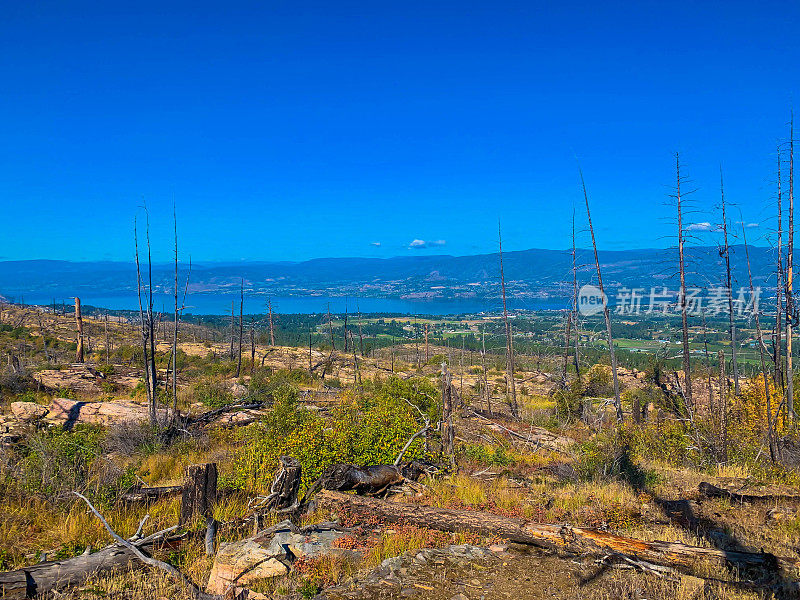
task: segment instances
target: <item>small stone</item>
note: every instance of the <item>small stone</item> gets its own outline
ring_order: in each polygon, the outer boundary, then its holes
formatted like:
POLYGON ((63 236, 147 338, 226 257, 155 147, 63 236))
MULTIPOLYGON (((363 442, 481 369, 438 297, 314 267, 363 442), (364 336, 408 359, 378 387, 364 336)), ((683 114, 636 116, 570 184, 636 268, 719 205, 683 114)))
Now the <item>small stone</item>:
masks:
POLYGON ((451 598, 451 600, 469 600, 469 599, 466 595, 462 593, 458 593, 451 598))

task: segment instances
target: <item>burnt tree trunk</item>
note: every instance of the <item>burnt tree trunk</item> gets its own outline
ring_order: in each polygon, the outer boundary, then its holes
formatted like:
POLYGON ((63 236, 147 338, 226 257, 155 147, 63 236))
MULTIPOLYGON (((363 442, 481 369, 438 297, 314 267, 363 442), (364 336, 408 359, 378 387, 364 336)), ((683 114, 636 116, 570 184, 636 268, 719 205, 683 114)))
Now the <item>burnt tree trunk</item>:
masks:
POLYGON ((211 516, 217 493, 217 466, 215 462, 197 465, 191 465, 187 467, 186 483, 183 490, 180 517, 180 524, 185 524, 197 516, 207 517, 211 516))
POLYGON ((76 357, 76 363, 84 363, 84 347, 83 324, 81 309, 81 302, 79 297, 75 297, 75 312, 77 336, 76 357))
POLYGON ((298 493, 301 480, 302 470, 300 462, 295 458, 288 456, 280 456, 279 460, 281 465, 279 470, 276 474, 270 489, 270 493, 264 505, 265 509, 280 512, 289 512, 295 509, 298 505, 298 493))
POLYGON ((446 363, 442 363, 442 406, 441 435, 443 452, 449 457, 452 464, 455 465, 453 452, 454 442, 453 409, 454 404, 453 399, 453 387, 451 381, 451 376, 447 368, 446 363))

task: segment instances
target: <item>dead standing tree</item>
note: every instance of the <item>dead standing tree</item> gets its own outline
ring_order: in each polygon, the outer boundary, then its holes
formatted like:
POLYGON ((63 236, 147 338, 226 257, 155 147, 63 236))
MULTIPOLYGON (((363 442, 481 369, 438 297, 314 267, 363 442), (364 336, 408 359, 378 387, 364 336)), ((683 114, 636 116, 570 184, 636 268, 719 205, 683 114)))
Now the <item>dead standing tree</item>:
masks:
MULTIPOLYGON (((768 427, 768 442, 770 457, 773 463, 776 461, 776 449, 772 413, 771 398, 768 372, 766 367, 765 348, 760 324, 759 311, 758 307, 754 302, 753 306, 755 323, 756 327, 757 341, 759 348, 760 361, 765 393, 768 427)), ((747 266, 751 300, 755 299, 755 293, 753 283, 744 221, 741 223, 747 266)))
POLYGON ((730 249, 728 235, 728 225, 724 193, 722 169, 720 166, 720 187, 723 236, 724 245, 720 252, 725 259, 726 271, 726 285, 728 305, 729 329, 729 334, 731 350, 732 365, 734 380, 734 395, 739 396, 739 377, 737 353, 736 330, 734 319, 732 291, 732 281, 730 261, 730 249))
POLYGON ((269 317, 269 326, 270 344, 273 348, 275 345, 274 325, 273 318, 273 311, 271 301, 271 299, 268 299, 269 317))
POLYGON ((81 302, 79 297, 75 297, 75 307, 76 329, 77 334, 76 355, 76 363, 84 363, 84 346, 83 323, 81 308, 81 302))
POLYGON ((688 314, 686 289, 684 246, 685 242, 685 232, 683 226, 683 209, 682 205, 683 199, 681 185, 684 181, 681 176, 679 154, 676 152, 676 186, 673 196, 676 201, 677 210, 678 240, 679 275, 680 280, 679 301, 679 306, 681 314, 682 326, 683 363, 684 377, 684 394, 689 410, 693 410, 693 404, 691 374, 690 351, 688 333, 688 314))
POLYGON ((519 418, 519 410, 517 401, 514 374, 514 365, 513 342, 511 327, 509 323, 506 298, 506 289, 504 273, 502 245, 502 239, 500 223, 498 223, 499 256, 500 264, 500 273, 504 321, 506 337, 506 371, 507 393, 507 400, 513 417, 519 418))
POLYGON ((173 201, 174 241, 174 321, 173 326, 172 363, 172 416, 173 422, 177 420, 177 356, 179 321, 178 286, 178 247, 177 222, 175 202, 173 201))
POLYGON ((237 379, 240 376, 242 359, 243 330, 243 278, 240 285, 240 307, 239 324, 238 347, 238 353, 236 375, 237 379))
POLYGON ((562 375, 563 384, 566 388, 568 384, 567 372, 571 341, 571 333, 574 326, 575 340, 573 356, 574 368, 578 382, 580 382, 579 355, 579 326, 577 306, 577 298, 578 294, 577 279, 576 249, 575 238, 575 208, 573 205, 572 226, 572 247, 571 251, 573 290, 571 310, 567 313, 567 317, 562 375))
MULTIPOLYGON (((153 322, 152 277, 150 276, 146 294, 147 304, 147 312, 144 312, 142 296, 142 280, 139 256, 137 224, 135 219, 134 224, 135 258, 137 277, 137 293, 139 309, 142 349, 143 353, 144 376, 150 424, 154 427, 158 426, 156 409, 157 393, 157 383, 154 353, 154 331, 153 322)), ((147 222, 148 266, 151 271, 149 235, 149 217, 147 222)))
POLYGON ((793 389, 793 359, 792 346, 793 340, 792 335, 795 318, 795 310, 793 298, 793 248, 794 226, 793 187, 793 112, 790 121, 789 154, 789 211, 786 277, 786 377, 787 384, 786 399, 787 414, 791 419, 795 419, 793 389))
POLYGON ((596 268, 596 272, 598 279, 598 285, 603 301, 603 310, 606 327, 607 337, 607 341, 609 349, 613 383, 614 395, 614 402, 617 421, 622 422, 624 418, 621 402, 617 369, 617 363, 614 346, 610 314, 604 289, 595 236, 590 213, 588 194, 582 170, 579 168, 580 175, 586 208, 588 224, 591 236, 596 268))
POLYGON ((783 304, 782 300, 783 292, 783 260, 782 237, 782 204, 781 171, 781 149, 779 144, 777 151, 777 256, 776 279, 776 303, 775 336, 773 342, 773 361, 775 370, 774 377, 776 386, 783 387, 784 383, 782 353, 782 336, 783 304))
POLYGON ((234 300, 231 300, 231 309, 230 330, 229 339, 230 337, 229 350, 229 357, 231 361, 234 359, 235 345, 235 319, 234 304, 234 300))
POLYGON ((453 422, 453 411, 455 403, 454 399, 455 391, 449 371, 446 362, 442 362, 441 366, 442 388, 442 417, 440 429, 443 453, 448 456, 452 467, 455 468, 454 444, 455 436, 453 422))

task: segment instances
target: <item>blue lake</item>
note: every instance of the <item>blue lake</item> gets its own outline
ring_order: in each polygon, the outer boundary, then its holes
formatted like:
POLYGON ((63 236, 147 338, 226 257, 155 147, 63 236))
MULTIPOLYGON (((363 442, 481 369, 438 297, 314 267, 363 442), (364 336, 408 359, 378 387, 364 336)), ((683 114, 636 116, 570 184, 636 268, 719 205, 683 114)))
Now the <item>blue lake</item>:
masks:
MULTIPOLYGON (((444 315, 501 311, 503 307, 500 299, 430 300, 411 300, 391 298, 308 296, 280 296, 271 298, 274 312, 284 314, 302 314, 325 313, 329 306, 332 313, 356 312, 367 313, 380 313, 444 315)), ((237 313, 239 309, 239 294, 193 294, 186 298, 186 314, 207 315, 230 314, 232 300, 237 313)), ((133 292, 103 294, 81 293, 82 305, 115 310, 138 310, 138 300, 133 292)), ((509 299, 508 304, 509 309, 541 310, 554 310, 566 308, 569 304, 569 300, 509 299)), ((23 301, 27 304, 50 305, 54 302, 71 304, 74 300, 69 296, 48 295, 31 293, 20 297, 8 297, 14 301, 23 301)), ((267 296, 257 295, 244 298, 244 313, 249 314, 267 313, 267 296)), ((175 300, 169 295, 159 294, 154 299, 154 310, 172 312, 175 300)))

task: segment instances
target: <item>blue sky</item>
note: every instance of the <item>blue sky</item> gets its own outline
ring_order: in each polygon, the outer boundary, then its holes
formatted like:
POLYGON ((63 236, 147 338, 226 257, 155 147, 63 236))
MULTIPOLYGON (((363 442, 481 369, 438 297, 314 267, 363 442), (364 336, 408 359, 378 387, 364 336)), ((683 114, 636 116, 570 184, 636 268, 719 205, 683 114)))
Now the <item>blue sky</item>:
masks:
MULTIPOLYGON (((177 206, 182 256, 202 260, 294 260, 323 256, 388 256, 433 253, 469 254, 496 250, 497 219, 502 219, 506 249, 568 247, 573 202, 581 202, 576 157, 588 182, 599 246, 612 249, 671 245, 674 232, 667 196, 674 177, 674 152, 679 151, 697 190, 690 221, 714 223, 720 162, 726 170, 726 198, 739 205, 753 232, 750 242, 767 243, 772 220, 776 142, 787 135, 788 112, 798 98, 800 2, 315 2, 30 2, 4 2, 0 22, 0 115, 0 192, 6 224, 0 235, 0 258, 131 259, 133 222, 143 201, 150 209, 156 258, 170 257, 173 197, 177 206)), ((700 232, 698 244, 715 235, 700 232)), ((582 230, 578 245, 590 243, 582 230)))

